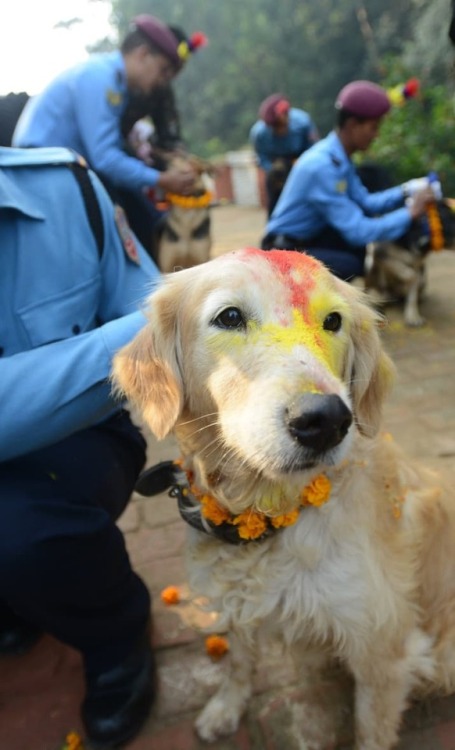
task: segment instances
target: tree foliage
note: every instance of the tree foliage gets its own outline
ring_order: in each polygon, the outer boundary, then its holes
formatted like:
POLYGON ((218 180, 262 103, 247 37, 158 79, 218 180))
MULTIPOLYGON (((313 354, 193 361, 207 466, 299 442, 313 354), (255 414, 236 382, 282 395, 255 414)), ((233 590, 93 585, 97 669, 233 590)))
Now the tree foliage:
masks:
POLYGON ((245 146, 261 100, 273 91, 283 91, 291 100, 293 105, 307 109, 324 135, 332 127, 336 94, 349 80, 366 78, 391 86, 412 75, 421 78, 424 92, 421 101, 411 102, 388 118, 374 153, 394 165, 401 175, 426 162, 423 173, 433 166, 449 174, 454 152, 451 143, 453 55, 447 36, 450 17, 450 0, 296 0, 172 0, 111 0, 113 22, 122 38, 130 21, 138 13, 150 13, 189 32, 202 29, 209 37, 209 45, 195 54, 175 83, 185 139, 192 150, 208 156, 245 146))

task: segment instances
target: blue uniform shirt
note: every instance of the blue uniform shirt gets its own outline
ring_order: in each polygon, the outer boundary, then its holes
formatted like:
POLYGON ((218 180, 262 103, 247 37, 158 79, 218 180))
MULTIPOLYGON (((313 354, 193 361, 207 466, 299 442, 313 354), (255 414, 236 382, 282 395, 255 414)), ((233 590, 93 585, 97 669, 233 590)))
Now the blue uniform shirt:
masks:
POLYGON ((106 418, 120 407, 111 397, 109 377, 113 353, 131 339, 146 321, 140 306, 160 277, 156 266, 132 235, 126 246, 132 260, 125 249, 114 218, 114 208, 99 180, 91 174, 102 215, 104 230, 104 251, 100 257, 78 184, 66 164, 74 159, 73 154, 63 149, 19 150, 0 147, 0 398, 1 406, 0 461, 15 457, 59 440, 74 432, 106 418))
POLYGON ((336 132, 332 132, 302 155, 293 166, 277 204, 267 225, 267 233, 284 234, 304 240, 310 240, 328 227, 335 228, 351 246, 362 246, 374 241, 392 240, 402 236, 410 228, 411 216, 404 204, 404 198, 401 186, 371 194, 362 184, 353 163, 346 153, 336 132))
POLYGON ((83 156, 95 171, 118 187, 135 190, 155 185, 161 173, 148 166, 140 160, 127 155, 122 148, 121 119, 128 97, 123 56, 117 51, 112 53, 93 55, 86 61, 62 73, 40 94, 29 100, 20 117, 13 136, 13 145, 20 147, 45 147, 60 146, 70 148, 83 156))
POLYGON ((250 130, 250 140, 258 157, 260 166, 266 171, 270 169, 274 159, 281 157, 296 157, 300 155, 318 140, 318 133, 315 125, 308 114, 303 110, 293 108, 289 109, 289 121, 287 133, 282 135, 275 134, 272 128, 262 120, 258 120, 250 130))

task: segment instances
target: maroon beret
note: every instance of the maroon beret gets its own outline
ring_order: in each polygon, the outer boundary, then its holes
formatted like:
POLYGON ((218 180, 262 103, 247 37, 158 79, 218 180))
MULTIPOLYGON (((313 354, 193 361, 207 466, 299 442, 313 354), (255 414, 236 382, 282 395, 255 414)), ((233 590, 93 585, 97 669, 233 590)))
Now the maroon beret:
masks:
POLYGON ((388 96, 385 90, 375 83, 361 80, 352 82, 346 85, 339 93, 336 100, 335 107, 340 110, 346 110, 359 117, 375 119, 383 116, 389 111, 391 104, 388 96))
POLYGON ((179 54, 178 50, 179 46, 179 41, 170 28, 154 16, 143 14, 136 17, 133 21, 133 26, 142 31, 159 50, 179 69, 183 66, 184 60, 179 54))
POLYGON ((267 125, 272 126, 276 123, 277 117, 281 114, 288 111, 290 107, 290 103, 284 95, 280 93, 274 93, 266 98, 261 104, 259 110, 259 118, 263 120, 267 125))

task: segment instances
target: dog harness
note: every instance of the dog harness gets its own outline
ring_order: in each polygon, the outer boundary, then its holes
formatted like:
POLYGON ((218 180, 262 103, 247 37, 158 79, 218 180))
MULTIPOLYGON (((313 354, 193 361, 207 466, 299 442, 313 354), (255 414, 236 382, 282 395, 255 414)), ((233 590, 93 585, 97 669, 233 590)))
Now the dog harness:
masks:
POLYGON ((184 521, 197 530, 215 537, 221 541, 233 544, 243 544, 254 541, 259 542, 268 538, 280 529, 292 525, 296 522, 303 507, 310 506, 318 507, 330 499, 331 485, 326 475, 319 475, 301 492, 300 506, 288 513, 273 517, 251 509, 234 516, 211 496, 200 492, 193 484, 192 472, 186 472, 182 467, 180 461, 164 461, 146 470, 139 477, 134 490, 144 496, 153 496, 169 490, 169 496, 176 498, 179 511, 184 521))

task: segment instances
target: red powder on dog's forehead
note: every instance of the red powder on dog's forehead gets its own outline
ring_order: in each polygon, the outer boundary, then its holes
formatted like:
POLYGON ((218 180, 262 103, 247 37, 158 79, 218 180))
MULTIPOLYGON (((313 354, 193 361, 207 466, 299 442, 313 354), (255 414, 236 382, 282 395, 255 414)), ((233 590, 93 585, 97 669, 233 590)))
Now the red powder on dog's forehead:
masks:
POLYGON ((315 286, 317 276, 323 268, 322 264, 313 257, 297 251, 278 250, 264 251, 255 248, 247 247, 243 252, 248 256, 258 255, 272 265, 282 277, 291 294, 291 302, 293 306, 300 308, 308 300, 308 295, 315 286))

